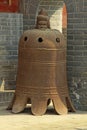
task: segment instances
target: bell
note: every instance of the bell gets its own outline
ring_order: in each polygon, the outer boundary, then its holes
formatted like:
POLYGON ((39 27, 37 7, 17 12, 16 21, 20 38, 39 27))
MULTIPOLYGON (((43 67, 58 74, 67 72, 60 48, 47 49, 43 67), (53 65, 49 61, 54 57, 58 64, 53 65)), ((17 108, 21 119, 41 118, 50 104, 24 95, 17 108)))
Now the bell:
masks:
POLYGON ((37 23, 36 29, 29 30, 25 31, 23 35, 21 36, 19 44, 18 64, 17 82, 16 85, 16 89, 14 98, 9 108, 12 108, 12 112, 14 113, 18 113, 24 110, 25 107, 28 101, 31 100, 31 110, 34 115, 42 115, 46 112, 48 104, 49 99, 52 100, 55 109, 58 114, 67 114, 68 110, 72 111, 76 111, 72 104, 69 95, 67 83, 66 64, 66 43, 64 39, 63 34, 61 33, 57 30, 50 29, 48 17, 43 11, 38 16, 38 18, 43 18, 38 20, 37 23), (44 25, 40 23, 45 23, 44 25))

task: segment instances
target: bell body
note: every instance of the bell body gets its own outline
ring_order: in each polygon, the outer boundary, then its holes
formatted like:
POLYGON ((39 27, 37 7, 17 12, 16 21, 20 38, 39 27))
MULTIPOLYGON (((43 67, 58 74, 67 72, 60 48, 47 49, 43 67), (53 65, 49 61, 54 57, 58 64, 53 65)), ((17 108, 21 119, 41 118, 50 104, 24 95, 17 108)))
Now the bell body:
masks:
MULTIPOLYGON (((28 95, 32 96, 33 94, 45 97, 46 95, 46 93, 45 92, 53 91, 58 88, 57 86, 63 87, 67 86, 66 79, 66 46, 64 41, 63 40, 62 36, 59 32, 55 31, 52 30, 51 33, 48 29, 47 32, 43 30, 38 30, 37 29, 27 32, 25 32, 24 36, 21 38, 19 48, 19 62, 18 67, 17 84, 18 88, 22 89, 21 90, 26 88, 26 94, 29 93, 28 95), (56 40, 58 37, 60 41, 58 43, 56 40), (24 41, 25 37, 27 37, 27 41, 24 41), (60 34, 59 36, 57 35, 60 34), (56 37, 55 35, 56 33, 56 37), (32 90, 33 88, 33 92, 32 90), (51 90, 52 88, 52 91, 51 90)), ((24 90, 23 91, 24 93, 24 90)))
POLYGON ((19 47, 18 64, 17 82, 15 96, 12 107, 12 112, 17 113, 23 110, 28 100, 31 99, 32 108, 31 109, 33 114, 38 115, 42 115, 45 113, 47 106, 47 102, 50 98, 52 100, 55 108, 58 114, 66 114, 68 110, 69 109, 73 111, 74 111, 74 107, 73 107, 69 97, 68 89, 67 84, 66 64, 66 43, 65 43, 63 35, 57 30, 45 29, 32 29, 34 30, 29 30, 24 32, 24 33, 20 39, 19 47))

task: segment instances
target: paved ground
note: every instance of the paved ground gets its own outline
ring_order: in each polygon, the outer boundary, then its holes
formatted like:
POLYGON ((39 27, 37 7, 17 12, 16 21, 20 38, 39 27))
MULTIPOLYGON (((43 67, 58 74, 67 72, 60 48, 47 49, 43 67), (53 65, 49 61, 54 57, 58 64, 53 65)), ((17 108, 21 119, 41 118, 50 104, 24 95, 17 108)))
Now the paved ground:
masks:
POLYGON ((83 112, 79 111, 75 113, 69 113, 68 115, 64 115, 60 116, 55 113, 53 109, 54 108, 49 107, 49 108, 46 114, 42 116, 33 116, 31 113, 30 108, 26 108, 24 112, 19 114, 12 114, 11 111, 7 111, 6 108, 7 107, 0 107, 0 130, 87 130, 87 112, 83 112))

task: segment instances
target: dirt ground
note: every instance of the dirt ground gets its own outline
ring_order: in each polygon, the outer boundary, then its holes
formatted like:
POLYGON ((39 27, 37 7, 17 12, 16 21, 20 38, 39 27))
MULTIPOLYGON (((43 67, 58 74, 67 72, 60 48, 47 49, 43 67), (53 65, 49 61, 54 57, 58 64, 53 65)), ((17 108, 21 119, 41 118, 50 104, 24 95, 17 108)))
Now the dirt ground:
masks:
POLYGON ((30 107, 25 109, 22 113, 18 114, 14 114, 9 111, 6 110, 6 106, 2 107, 0 107, 0 130, 87 130, 87 110, 86 112, 78 111, 75 113, 70 113, 66 115, 58 115, 54 112, 53 108, 49 106, 49 107, 45 115, 41 116, 35 116, 31 114, 31 112, 30 107))

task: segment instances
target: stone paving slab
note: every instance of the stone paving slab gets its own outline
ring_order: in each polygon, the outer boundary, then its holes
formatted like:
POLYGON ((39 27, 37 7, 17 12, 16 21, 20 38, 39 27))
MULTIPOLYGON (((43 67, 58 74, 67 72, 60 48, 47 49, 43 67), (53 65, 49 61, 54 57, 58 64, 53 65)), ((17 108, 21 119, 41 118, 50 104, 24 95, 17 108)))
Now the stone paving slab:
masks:
POLYGON ((41 116, 35 116, 31 114, 30 107, 25 109, 23 112, 23 113, 18 114, 14 114, 9 111, 6 110, 6 106, 4 107, 0 107, 0 130, 87 130, 87 112, 83 111, 82 113, 82 111, 78 111, 75 113, 70 113, 67 115, 61 115, 61 116, 56 114, 52 108, 48 108, 48 110, 45 115, 41 116))

